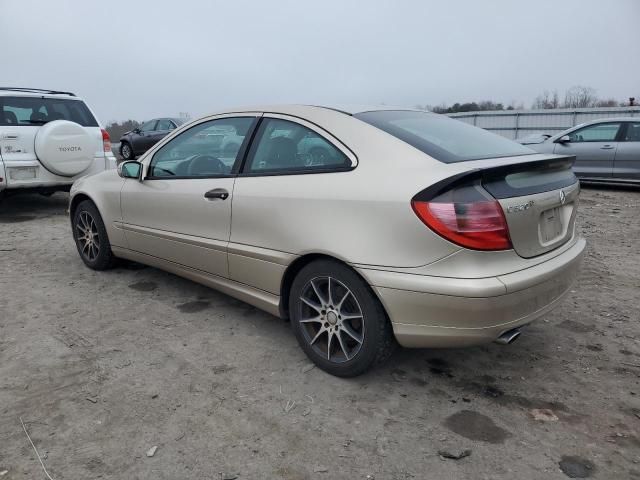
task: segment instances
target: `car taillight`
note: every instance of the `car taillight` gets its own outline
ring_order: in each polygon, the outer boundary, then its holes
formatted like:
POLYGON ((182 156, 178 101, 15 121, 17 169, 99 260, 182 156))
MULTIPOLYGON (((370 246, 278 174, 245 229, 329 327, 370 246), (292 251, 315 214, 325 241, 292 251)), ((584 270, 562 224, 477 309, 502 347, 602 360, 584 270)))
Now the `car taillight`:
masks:
POLYGON ((480 188, 475 186, 468 186, 448 192, 428 201, 421 200, 419 195, 411 201, 413 210, 422 222, 439 235, 450 241, 466 248, 478 250, 506 250, 512 248, 507 224, 500 204, 494 199, 480 193, 480 188))
POLYGON ((101 129, 102 136, 103 142, 103 148, 104 152, 112 153, 111 152, 112 150, 111 145, 110 136, 106 130, 105 129, 101 129))

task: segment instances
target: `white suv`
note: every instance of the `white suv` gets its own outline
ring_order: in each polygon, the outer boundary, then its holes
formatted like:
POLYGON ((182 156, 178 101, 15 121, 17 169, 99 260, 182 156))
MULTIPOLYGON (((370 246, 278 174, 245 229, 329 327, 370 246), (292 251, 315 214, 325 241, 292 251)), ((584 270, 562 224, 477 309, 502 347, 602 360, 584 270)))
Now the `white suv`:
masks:
POLYGON ((95 116, 83 101, 72 93, 37 89, 0 87, 0 197, 5 193, 30 191, 48 194, 58 191, 68 191, 75 180, 80 177, 116 167, 116 159, 112 152, 109 135, 100 125, 95 116))

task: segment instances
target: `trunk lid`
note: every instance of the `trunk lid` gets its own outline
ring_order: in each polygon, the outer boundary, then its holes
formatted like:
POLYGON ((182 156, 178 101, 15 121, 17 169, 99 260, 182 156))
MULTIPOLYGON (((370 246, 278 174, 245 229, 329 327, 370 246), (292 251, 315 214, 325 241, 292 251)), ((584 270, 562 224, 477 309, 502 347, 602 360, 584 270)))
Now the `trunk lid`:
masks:
POLYGON ((522 257, 529 258, 546 253, 566 243, 573 236, 580 190, 579 183, 571 168, 575 157, 563 157, 490 169, 483 172, 481 182, 484 189, 497 199, 503 210, 514 250, 522 257))
POLYGON ((480 214, 472 217, 460 215, 473 204, 466 198, 474 190, 498 203, 504 217, 511 245, 517 254, 524 258, 529 258, 544 254, 561 246, 573 238, 580 189, 578 180, 572 170, 575 157, 546 156, 537 155, 533 158, 488 159, 470 162, 461 162, 455 165, 466 169, 432 185, 415 196, 413 200, 420 202, 458 202, 456 209, 458 226, 461 230, 468 229, 471 221, 475 222, 472 227, 480 230, 494 227, 484 222, 496 221, 495 215, 480 214))

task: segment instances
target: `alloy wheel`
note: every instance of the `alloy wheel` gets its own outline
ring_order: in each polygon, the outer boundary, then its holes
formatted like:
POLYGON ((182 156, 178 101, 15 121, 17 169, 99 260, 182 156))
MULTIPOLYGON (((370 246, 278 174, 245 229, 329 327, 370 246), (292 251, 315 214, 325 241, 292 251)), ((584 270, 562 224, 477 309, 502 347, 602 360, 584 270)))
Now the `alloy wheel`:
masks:
POLYGON ((299 322, 305 339, 315 352, 333 363, 344 363, 354 358, 358 353, 363 345, 365 332, 365 325, 362 311, 354 294, 345 284, 330 276, 312 278, 304 287, 299 298, 300 318, 299 322))
POLYGON ((90 213, 86 211, 80 212, 76 226, 76 238, 81 248, 81 253, 88 261, 93 261, 98 257, 100 250, 100 242, 97 225, 94 219, 90 213))

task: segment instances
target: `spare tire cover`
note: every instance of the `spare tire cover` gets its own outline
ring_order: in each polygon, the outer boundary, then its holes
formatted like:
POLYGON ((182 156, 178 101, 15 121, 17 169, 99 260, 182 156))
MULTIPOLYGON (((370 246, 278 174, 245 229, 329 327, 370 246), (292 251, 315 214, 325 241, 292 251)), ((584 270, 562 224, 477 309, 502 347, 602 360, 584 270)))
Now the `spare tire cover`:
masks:
POLYGON ((46 169, 55 174, 66 176, 74 176, 86 170, 92 163, 96 148, 96 142, 85 128, 76 123, 64 120, 55 120, 45 124, 38 130, 35 140, 35 152, 38 159, 46 169))

